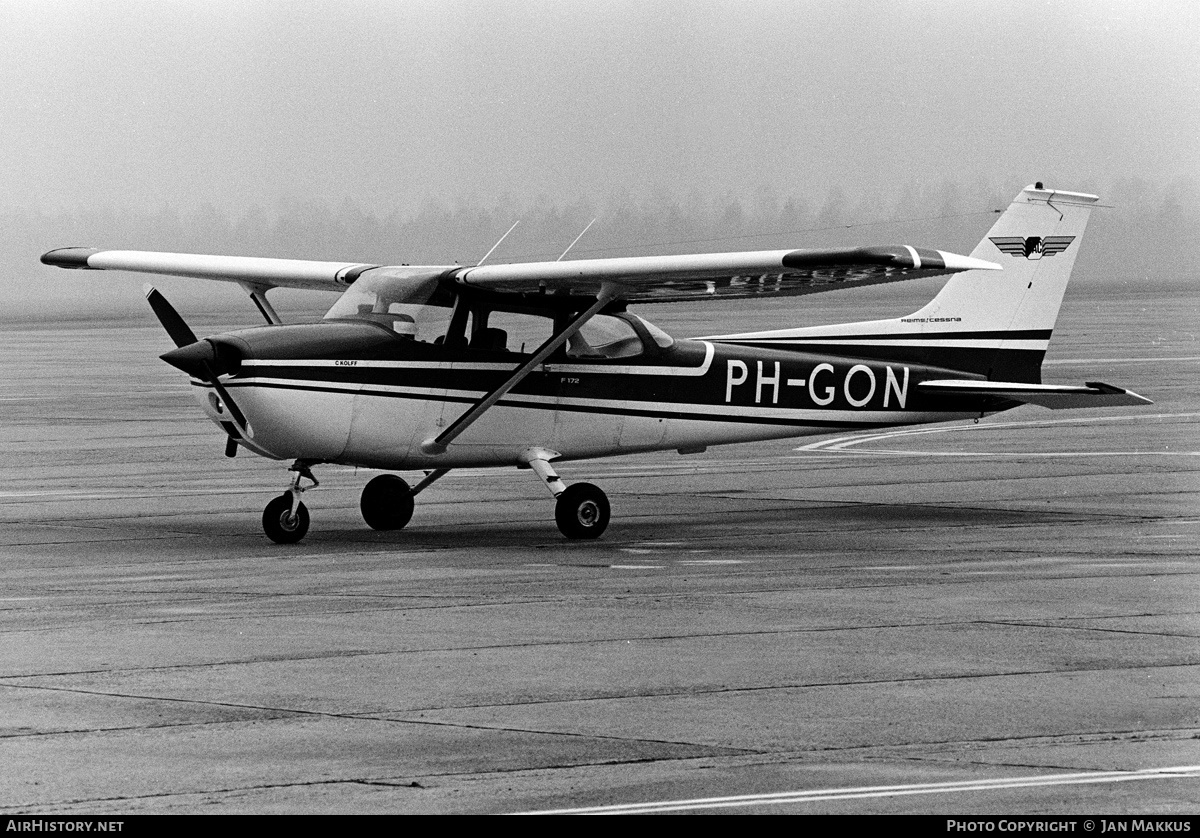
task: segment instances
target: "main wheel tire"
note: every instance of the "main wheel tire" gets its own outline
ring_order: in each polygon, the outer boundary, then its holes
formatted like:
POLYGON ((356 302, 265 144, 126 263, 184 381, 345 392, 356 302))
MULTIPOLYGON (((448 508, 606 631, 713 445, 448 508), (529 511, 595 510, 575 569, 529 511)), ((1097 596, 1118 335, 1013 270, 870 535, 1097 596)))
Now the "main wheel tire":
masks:
POLYGON ((558 496, 555 511, 556 522, 563 535, 570 539, 593 539, 598 537, 605 531, 610 519, 610 504, 604 492, 595 485, 588 483, 578 483, 570 486, 558 496))
POLYGON ((403 528, 411 519, 414 509, 414 500, 409 485, 400 477, 393 475, 380 475, 371 480, 364 488, 360 501, 360 508, 364 521, 375 530, 397 530, 403 528))
POLYGON ((286 493, 271 501, 265 508, 262 519, 263 528, 268 538, 277 543, 284 544, 296 543, 304 537, 308 530, 310 521, 308 511, 302 503, 298 504, 295 518, 291 514, 292 497, 290 493, 286 493))

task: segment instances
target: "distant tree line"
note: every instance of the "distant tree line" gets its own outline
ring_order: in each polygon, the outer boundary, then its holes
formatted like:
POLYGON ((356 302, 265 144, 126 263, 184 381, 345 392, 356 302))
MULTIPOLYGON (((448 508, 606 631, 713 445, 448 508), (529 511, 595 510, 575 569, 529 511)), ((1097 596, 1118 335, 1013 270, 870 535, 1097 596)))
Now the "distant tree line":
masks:
MULTIPOLYGON (((515 221, 521 222, 489 261, 555 260, 593 219, 597 221, 566 258, 863 244, 905 243, 969 252, 1021 185, 999 188, 981 184, 965 189, 948 182, 907 191, 899 200, 849 199, 836 189, 816 204, 761 188, 749 197, 618 193, 603 200, 579 199, 562 205, 547 199, 454 204, 432 199, 414 210, 381 212, 347 197, 334 207, 319 201, 282 203, 271 211, 256 205, 235 213, 208 206, 164 206, 151 210, 95 206, 57 213, 18 208, 0 212, 0 263, 7 277, 26 273, 45 249, 70 245, 268 256, 392 264, 472 264, 480 260, 515 221)), ((1077 271, 1095 280, 1137 280, 1157 283, 1194 282, 1200 255, 1200 196, 1194 182, 1155 184, 1129 178, 1100 191, 1105 207, 1094 213, 1077 271)))

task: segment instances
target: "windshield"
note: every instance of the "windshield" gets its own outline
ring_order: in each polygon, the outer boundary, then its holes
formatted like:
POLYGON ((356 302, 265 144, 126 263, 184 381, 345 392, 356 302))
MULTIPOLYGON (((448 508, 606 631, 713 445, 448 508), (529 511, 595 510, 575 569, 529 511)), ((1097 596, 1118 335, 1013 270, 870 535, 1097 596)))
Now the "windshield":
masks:
POLYGON ((445 335, 451 315, 451 296, 441 291, 439 280, 446 269, 423 267, 387 267, 365 272, 338 300, 325 315, 324 319, 353 319, 366 320, 387 326, 399 335, 429 342, 445 335))

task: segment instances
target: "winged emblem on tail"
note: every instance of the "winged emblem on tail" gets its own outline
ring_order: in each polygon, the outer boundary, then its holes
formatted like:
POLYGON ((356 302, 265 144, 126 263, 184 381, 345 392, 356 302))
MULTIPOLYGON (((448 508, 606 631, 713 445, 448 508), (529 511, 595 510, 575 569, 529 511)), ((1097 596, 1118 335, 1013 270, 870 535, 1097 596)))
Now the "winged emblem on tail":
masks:
POLYGON ((1074 236, 1049 236, 1044 238, 1035 236, 1024 238, 1017 236, 1000 236, 989 238, 1000 251, 1011 256, 1036 260, 1046 256, 1052 256, 1065 251, 1074 239, 1074 236))

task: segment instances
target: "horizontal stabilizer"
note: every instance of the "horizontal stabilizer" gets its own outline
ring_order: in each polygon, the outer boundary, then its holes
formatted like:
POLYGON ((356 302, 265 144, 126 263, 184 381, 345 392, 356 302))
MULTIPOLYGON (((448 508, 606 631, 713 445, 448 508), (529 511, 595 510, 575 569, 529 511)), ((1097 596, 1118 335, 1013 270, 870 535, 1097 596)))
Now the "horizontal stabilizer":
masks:
POLYGON ((1035 404, 1052 409, 1064 409, 1121 406, 1148 405, 1154 402, 1133 392, 1100 382, 1088 382, 1083 386, 1071 386, 973 380, 932 380, 919 383, 918 388, 923 392, 972 396, 992 396, 1025 403, 1035 404))

